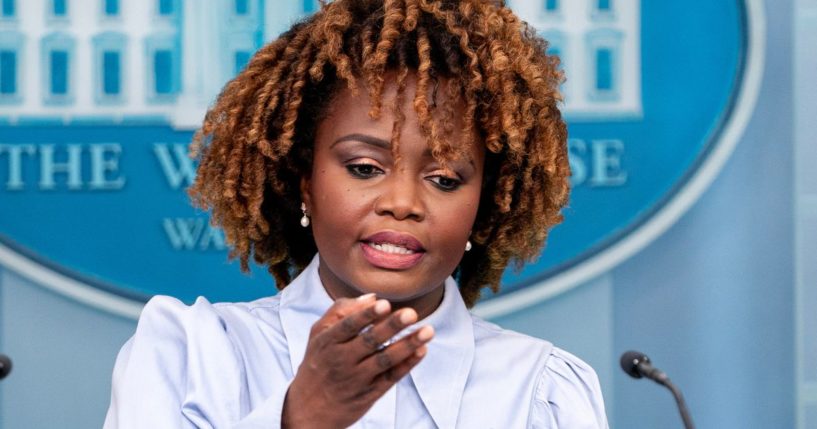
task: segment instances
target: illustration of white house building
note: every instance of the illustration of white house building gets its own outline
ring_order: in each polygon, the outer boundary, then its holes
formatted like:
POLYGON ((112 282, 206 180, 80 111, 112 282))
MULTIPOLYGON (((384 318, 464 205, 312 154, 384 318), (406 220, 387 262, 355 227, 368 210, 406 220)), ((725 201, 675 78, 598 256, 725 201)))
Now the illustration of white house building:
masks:
POLYGON ((227 80, 235 75, 264 41, 274 38, 294 20, 317 9, 317 0, 282 1, 259 0, 0 0, 0 124, 51 123, 170 123, 177 128, 188 129, 199 125, 207 108, 227 80))
POLYGON ((563 88, 565 96, 564 112, 569 120, 596 119, 633 119, 642 117, 640 37, 640 0, 515 0, 508 3, 519 16, 537 29, 539 33, 550 43, 549 52, 559 56, 567 78, 563 88))
MULTIPOLYGON (((233 77, 264 42, 274 39, 295 20, 318 9, 317 0, 0 0, 0 125, 35 123, 79 124, 118 123, 169 123, 177 129, 194 129, 200 124, 205 112, 226 81, 233 77)), ((558 54, 569 77, 565 85, 567 118, 641 116, 638 0, 517 0, 509 4, 551 42, 551 51, 558 54)))

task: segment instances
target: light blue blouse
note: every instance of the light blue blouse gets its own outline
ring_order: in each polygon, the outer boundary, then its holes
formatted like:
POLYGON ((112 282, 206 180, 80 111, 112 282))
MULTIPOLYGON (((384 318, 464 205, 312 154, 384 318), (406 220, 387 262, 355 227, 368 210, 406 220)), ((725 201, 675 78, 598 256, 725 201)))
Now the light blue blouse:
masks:
MULTIPOLYGON (((189 307, 171 297, 156 296, 144 307, 134 336, 121 348, 114 369, 111 402, 104 428, 279 428, 284 395, 304 356, 311 325, 333 304, 317 275, 318 257, 281 294, 247 303, 210 303, 202 297, 189 307)), ((436 311, 419 323, 433 325, 436 332, 425 358, 375 404, 352 428, 546 428, 595 429, 608 427, 597 376, 592 368, 574 356, 542 340, 499 328, 468 313, 452 277, 445 282, 444 299, 436 311)))

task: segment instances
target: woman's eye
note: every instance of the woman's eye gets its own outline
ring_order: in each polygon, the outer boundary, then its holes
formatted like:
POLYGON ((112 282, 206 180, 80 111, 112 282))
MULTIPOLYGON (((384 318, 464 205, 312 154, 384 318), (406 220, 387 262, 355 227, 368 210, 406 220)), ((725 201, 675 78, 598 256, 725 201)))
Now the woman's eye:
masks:
POLYGON ((461 181, 457 179, 449 177, 443 176, 433 176, 429 178, 436 186, 442 190, 447 191, 453 191, 457 189, 461 185, 461 181))
POLYGON ((360 178, 369 178, 381 173, 382 171, 377 167, 373 165, 369 164, 350 164, 345 167, 354 176, 360 178))

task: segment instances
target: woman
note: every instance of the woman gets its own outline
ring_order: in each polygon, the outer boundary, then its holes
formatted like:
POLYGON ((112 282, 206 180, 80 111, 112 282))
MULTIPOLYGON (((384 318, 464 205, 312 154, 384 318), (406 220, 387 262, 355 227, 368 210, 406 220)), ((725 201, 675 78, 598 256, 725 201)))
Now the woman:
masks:
POLYGON ((222 228, 243 271, 249 271, 249 258, 268 267, 282 293, 249 303, 211 304, 202 298, 189 307, 169 297, 156 297, 146 305, 133 338, 122 348, 114 372, 112 400, 105 427, 211 427, 588 428, 607 427, 597 377, 585 363, 549 343, 499 328, 468 313, 484 286, 497 291, 502 273, 511 260, 519 264, 539 254, 550 228, 559 222, 569 192, 566 129, 558 108, 559 60, 545 55, 546 43, 505 7, 492 1, 336 0, 256 53, 246 69, 223 90, 195 139, 191 154, 200 160, 197 178, 189 193, 198 207, 212 210, 212 222, 222 228))

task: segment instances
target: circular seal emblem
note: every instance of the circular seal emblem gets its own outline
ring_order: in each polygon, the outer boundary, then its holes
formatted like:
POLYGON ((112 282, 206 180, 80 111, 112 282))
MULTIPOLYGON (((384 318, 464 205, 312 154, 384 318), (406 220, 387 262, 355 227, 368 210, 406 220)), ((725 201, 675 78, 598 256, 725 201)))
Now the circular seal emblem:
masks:
MULTIPOLYGON (((255 266, 252 276, 237 275, 237 264, 227 264, 224 235, 190 207, 184 190, 193 180, 196 166, 186 155, 192 132, 222 84, 242 68, 262 42, 281 32, 291 21, 316 7, 309 2, 291 2, 286 6, 265 1, 235 2, 229 13, 204 9, 182 14, 178 2, 158 2, 162 7, 140 6, 123 11, 102 9, 100 19, 87 22, 65 15, 42 21, 39 27, 19 24, 25 16, 42 12, 35 2, 21 3, 0 21, 0 263, 36 282, 81 301, 122 315, 137 316, 142 304, 153 294, 169 294, 188 302, 203 294, 213 301, 247 300, 276 293, 273 281, 263 268, 255 266)), ((550 52, 559 56, 566 74, 564 111, 569 127, 573 191, 563 224, 553 230, 542 257, 519 272, 507 271, 501 293, 486 297, 476 308, 484 316, 494 316, 545 299, 604 272, 642 248, 679 218, 712 181, 736 145, 754 107, 761 76, 765 32, 760 0, 740 0, 690 5, 674 2, 641 2, 637 0, 519 0, 508 3, 550 42, 550 52)))

